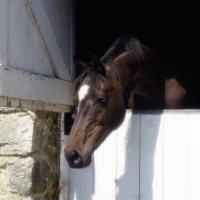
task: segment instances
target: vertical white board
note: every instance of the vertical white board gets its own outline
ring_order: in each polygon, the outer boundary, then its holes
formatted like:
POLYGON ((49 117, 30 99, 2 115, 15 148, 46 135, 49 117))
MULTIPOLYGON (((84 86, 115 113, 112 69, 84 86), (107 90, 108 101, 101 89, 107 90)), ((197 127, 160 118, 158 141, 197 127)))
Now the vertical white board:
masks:
POLYGON ((70 172, 70 200, 82 200, 82 199, 86 200, 90 200, 92 199, 93 189, 93 183, 94 185, 93 178, 93 171, 94 169, 93 164, 94 166, 93 161, 90 166, 86 168, 82 169, 71 169, 70 172))
MULTIPOLYGON (((164 195, 163 197, 164 189, 164 163, 164 150, 163 146, 164 140, 164 115, 160 114, 159 116, 155 116, 157 122, 154 131, 157 129, 158 133, 155 146, 155 151, 153 161, 154 161, 153 170, 153 178, 152 187, 153 199, 156 200, 164 200, 164 195)), ((149 131, 151 131, 150 129, 149 131)))
POLYGON ((166 113, 164 117, 164 198, 167 200, 175 199, 178 200, 187 200, 187 189, 188 185, 187 178, 187 168, 188 164, 187 159, 188 154, 187 153, 188 149, 187 148, 187 115, 184 113, 166 113))
POLYGON ((138 114, 132 115, 132 111, 128 110, 126 114, 126 117, 124 123, 119 127, 117 135, 117 170, 117 200, 138 200, 139 198, 139 150, 140 128, 140 115, 138 114))
POLYGON ((163 185, 162 178, 162 145, 161 147, 162 139, 162 133, 163 135, 162 126, 160 131, 161 118, 161 114, 142 114, 141 117, 141 121, 140 144, 140 196, 140 200, 148 200, 155 199, 162 200, 162 183, 163 185), (156 175, 156 179, 154 179, 154 175, 156 175), (157 169, 157 171, 154 170, 157 169))
MULTIPOLYGON (((199 200, 200 192, 200 111, 167 111, 150 113, 144 112, 132 114, 128 109, 124 123, 114 133, 113 132, 94 154, 94 166, 90 166, 93 170, 89 176, 84 174, 85 168, 82 172, 78 171, 79 175, 76 174, 76 184, 72 176, 73 187, 83 192, 86 196, 84 200, 98 200, 102 199, 115 200, 193 200, 199 200), (89 185, 80 186, 80 180, 86 183, 89 179, 89 185), (86 187, 87 196, 84 192, 86 187)), ((79 194, 79 198, 70 198, 70 200, 74 199, 83 200, 79 194)))
POLYGON ((114 131, 108 137, 100 147, 98 148, 94 154, 94 181, 93 200, 111 199, 115 199, 116 197, 116 187, 117 181, 116 176, 117 170, 116 166, 116 162, 117 142, 116 144, 117 138, 117 133, 118 132, 114 131))
POLYGON ((188 200, 198 200, 200 197, 200 115, 199 113, 197 114, 194 113, 188 116, 188 163, 187 161, 188 167, 188 200))

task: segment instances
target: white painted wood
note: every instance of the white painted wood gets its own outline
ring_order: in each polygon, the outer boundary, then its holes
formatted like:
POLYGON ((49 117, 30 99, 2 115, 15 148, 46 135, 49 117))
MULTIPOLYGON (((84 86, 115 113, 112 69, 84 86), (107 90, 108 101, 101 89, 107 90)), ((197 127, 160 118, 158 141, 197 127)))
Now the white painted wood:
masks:
POLYGON ((0 18, 0 22, 1 26, 0 31, 0 65, 7 65, 8 57, 7 58, 8 54, 8 48, 7 50, 8 41, 8 5, 9 1, 1 1, 0 12, 2 14, 0 15, 5 17, 1 17, 0 18))
MULTIPOLYGON (((69 68, 72 68, 72 55, 74 52, 74 39, 72 35, 74 27, 72 18, 73 6, 73 1, 65 1, 59 0, 48 3, 48 9, 44 9, 43 2, 40 0, 35 1, 31 0, 16 0, 14 1, 8 1, 8 8, 7 10, 8 16, 2 24, 9 27, 4 29, 4 33, 8 32, 8 34, 2 34, 1 40, 9 44, 3 47, 8 53, 9 62, 7 63, 0 60, 3 64, 8 66, 43 75, 53 77, 52 68, 56 68, 60 79, 71 81, 71 77, 69 73, 69 68), (60 15, 59 10, 62 8, 64 14, 59 18, 62 23, 59 23, 60 26, 53 30, 51 24, 56 24, 56 15, 60 15), (50 8, 54 6, 57 8, 57 12, 50 13, 55 17, 50 20, 46 13, 50 8), (61 35, 66 46, 62 52, 56 38, 60 37, 61 35), (63 19, 68 20, 67 27, 64 27, 63 19), (2 35, 8 35, 8 39, 4 39, 2 35), (54 3, 59 1, 59 4, 54 3), (63 58, 67 56, 67 59, 63 58)), ((2 20, 6 16, 2 14, 2 20)), ((5 8, 4 4, 1 8, 5 8)))
POLYGON ((69 1, 63 0, 51 0, 45 1, 47 0, 41 0, 41 2, 42 2, 47 15, 51 23, 52 28, 54 31, 56 38, 58 44, 62 52, 63 57, 65 62, 66 62, 66 65, 70 67, 70 74, 73 78, 74 76, 75 71, 74 69, 72 56, 75 52, 74 50, 75 32, 74 28, 75 26, 74 7, 75 1, 73 0, 67 0, 69 1))
POLYGON ((187 161, 188 167, 188 200, 198 200, 200 196, 200 188, 199 190, 200 182, 200 117, 199 113, 190 114, 188 117, 188 163, 187 161))
POLYGON ((94 160, 94 181, 93 200, 111 199, 115 199, 116 197, 116 188, 117 180, 116 176, 117 172, 116 164, 117 140, 117 131, 113 131, 100 147, 94 154, 95 159, 94 160))
POLYGON ((38 108, 38 110, 43 110, 44 109, 44 105, 43 102, 39 101, 33 101, 33 106, 38 108))
MULTIPOLYGON (((33 107, 33 102, 29 100, 24 100, 20 99, 20 104, 17 106, 21 108, 34 109, 38 109, 33 107)), ((50 111, 50 110, 49 109, 49 111, 50 111)))
MULTIPOLYGON (((72 59, 72 55, 74 51, 74 24, 72 19, 74 10, 73 11, 74 2, 70 0, 53 0, 49 1, 41 0, 16 0, 12 1, 2 1, 0 8, 0 22, 1 26, 0 33, 0 72, 0 98, 6 97, 13 98, 10 106, 26 107, 24 106, 48 110, 52 110, 57 111, 63 107, 65 109, 72 105, 71 88, 71 81, 74 74, 72 59), (45 78, 45 81, 36 83, 36 78, 33 85, 30 79, 29 81, 27 75, 28 73, 41 75, 41 77, 49 77, 54 78, 55 76, 52 71, 52 68, 56 68, 58 76, 61 80, 45 78), (2 66, 6 66, 10 67, 10 73, 6 73, 2 66), (72 76, 68 73, 70 68, 72 76), (18 71, 14 71, 14 69, 21 69, 18 71), (45 92, 45 94, 41 94, 41 92, 45 92), (17 99, 17 103, 13 99, 17 99), (29 101, 32 101, 31 105, 29 101)), ((1 105, 7 105, 4 101, 1 105)), ((31 75, 30 78, 33 76, 38 76, 36 75, 31 75)))
MULTIPOLYGON (((54 64, 54 68, 56 68, 59 78, 61 79, 70 81, 71 79, 70 75, 69 74, 69 66, 66 66, 66 64, 64 60, 63 55, 57 43, 55 34, 52 28, 51 23, 45 11, 43 6, 40 1, 27 0, 31 6, 32 11, 34 15, 35 19, 34 21, 37 22, 37 27, 35 22, 34 26, 45 54, 50 63, 50 64, 52 68, 54 64)), ((70 12, 69 15, 66 11, 66 19, 68 15, 69 16, 70 16, 70 12)), ((69 34, 71 30, 71 26, 69 26, 69 34)), ((69 49, 71 46, 70 44, 69 49)), ((66 34, 68 34, 67 31, 66 34)), ((67 1, 70 2, 72 1, 67 1)))
MULTIPOLYGON (((23 2, 28 13, 30 19, 36 32, 42 48, 49 62, 49 65, 53 73, 55 78, 59 78, 59 76, 56 68, 54 63, 52 59, 48 48, 45 42, 45 41, 44 37, 41 31, 39 30, 43 27, 39 28, 39 27, 34 14, 32 10, 31 6, 28 0, 23 0, 23 2)), ((48 21, 48 19, 45 15, 45 21, 48 21)), ((40 5, 41 7, 41 2, 40 5)), ((43 12, 45 13, 44 10, 43 12)), ((51 38, 53 38, 52 36, 51 38)), ((39 23, 39 20, 38 21, 39 23)))
POLYGON ((32 100, 52 103, 59 104, 69 105, 73 105, 71 91, 71 83, 69 82, 53 78, 46 77, 29 73, 22 70, 15 69, 6 67, 0 66, 0 96, 5 96, 14 98, 18 98, 28 100, 32 100))
POLYGON ((20 99, 14 98, 9 98, 8 96, 7 102, 8 100, 8 105, 11 107, 19 107, 20 103, 20 99))
MULTIPOLYGON (((37 72, 33 69, 36 67, 32 65, 33 55, 35 55, 37 53, 32 50, 33 43, 38 43, 37 38, 33 39, 33 32, 35 32, 33 29, 30 18, 29 19, 28 14, 23 5, 22 2, 16 2, 20 7, 21 11, 20 15, 20 19, 14 19, 19 21, 17 22, 20 23, 20 35, 16 35, 14 38, 14 39, 18 39, 20 44, 20 61, 19 65, 20 69, 24 69, 26 71, 33 72, 31 73, 37 72)), ((14 35, 9 36, 12 38, 13 36, 14 35)), ((38 44, 38 50, 40 48, 38 44)), ((15 64, 13 67, 15 68, 15 64)), ((11 59, 12 61, 12 58, 8 58, 11 59)), ((15 52, 12 53, 15 54, 15 52)), ((14 5, 14 7, 13 10, 15 7, 14 5)))
POLYGON ((92 162, 90 166, 86 168, 82 169, 71 169, 70 174, 70 199, 76 200, 80 200, 82 199, 87 200, 91 200, 92 198, 93 193, 94 177, 93 178, 94 172, 94 163, 92 162))
POLYGON ((2 106, 6 107, 8 102, 8 98, 6 97, 0 97, 0 106, 2 106))
POLYGON ((132 111, 128 110, 126 114, 126 117, 124 122, 119 128, 117 132, 117 166, 117 181, 116 179, 117 185, 117 200, 138 200, 139 198, 139 153, 139 146, 140 134, 139 136, 140 130, 140 115, 138 114, 132 115, 132 111))
POLYGON ((30 109, 37 110, 41 110, 57 112, 69 112, 71 111, 71 107, 66 105, 57 104, 53 104, 37 101, 33 101, 20 99, 5 97, 1 97, 0 95, 0 106, 9 107, 14 107, 30 109))
MULTIPOLYGON (((153 159, 153 176, 152 187, 153 199, 156 200, 164 200, 164 160, 164 149, 163 145, 164 139, 164 115, 160 114, 158 117, 158 115, 156 116, 157 120, 158 123, 156 124, 158 133, 157 138, 154 138, 156 143, 154 149, 155 147, 155 151, 153 159)), ((149 131, 151 131, 151 127, 149 127, 149 131)), ((154 131, 156 130, 156 126, 154 130, 154 131)))
POLYGON ((61 189, 60 192, 59 196, 59 200, 68 200, 69 198, 70 179, 70 169, 64 155, 64 149, 66 144, 68 140, 68 136, 66 135, 64 135, 64 115, 62 112, 61 117, 61 145, 60 162, 60 182, 59 184, 61 189))
POLYGON ((8 45, 8 64, 7 66, 19 68, 21 64, 22 67, 23 65, 24 64, 20 63, 20 53, 23 53, 21 52, 20 35, 22 34, 21 27, 21 23, 25 23, 24 22, 22 17, 21 19, 22 11, 24 15, 25 13, 22 9, 22 5, 20 1, 21 0, 18 0, 14 1, 9 1, 9 5, 8 22, 8 45))
POLYGON ((164 199, 171 200, 171 199, 182 200, 187 200, 188 192, 187 194, 188 181, 187 177, 188 169, 188 163, 187 156, 188 158, 187 129, 187 115, 184 113, 174 113, 172 114, 165 114, 164 119, 164 199))
POLYGON ((124 123, 113 133, 107 139, 94 154, 94 166, 90 167, 94 170, 85 176, 85 170, 77 170, 75 175, 69 179, 73 182, 73 190, 79 191, 80 196, 71 195, 69 200, 76 199, 97 200, 101 199, 118 200, 171 200, 198 200, 200 195, 200 144, 200 111, 190 110, 159 111, 140 112, 133 114, 128 109, 124 123), (89 185, 84 185, 83 182, 87 182, 89 176, 89 185), (86 194, 83 193, 86 186, 86 194), (83 199, 81 195, 85 195, 83 199))
POLYGON ((161 114, 144 114, 142 115, 141 116, 141 122, 140 143, 140 196, 140 200, 148 200, 155 199, 162 200, 162 184, 163 186, 162 179, 162 163, 160 159, 162 159, 162 156, 159 151, 162 150, 159 143, 157 146, 157 140, 159 135, 159 142, 162 142, 162 127, 160 131, 161 114), (156 179, 154 179, 154 174, 156 174, 156 179), (159 170, 155 172, 155 169, 159 170), (156 164, 156 169, 155 167, 156 164))

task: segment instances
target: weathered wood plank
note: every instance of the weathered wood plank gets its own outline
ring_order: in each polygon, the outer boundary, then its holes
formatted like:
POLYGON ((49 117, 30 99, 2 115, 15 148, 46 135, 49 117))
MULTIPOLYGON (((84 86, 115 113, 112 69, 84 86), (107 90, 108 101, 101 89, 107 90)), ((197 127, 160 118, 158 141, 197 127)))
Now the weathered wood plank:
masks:
POLYGON ((0 65, 7 65, 8 57, 7 58, 8 54, 8 5, 9 1, 1 1, 0 12, 3 17, 0 17, 0 22, 1 26, 0 31, 0 65))
MULTIPOLYGON (((23 0, 24 4, 25 4, 30 17, 36 32, 42 48, 50 64, 50 67, 53 69, 54 75, 57 74, 59 78, 65 80, 70 81, 71 77, 69 73, 69 66, 66 66, 66 64, 64 60, 63 55, 57 42, 55 34, 52 28, 51 23, 47 15, 41 2, 42 1, 40 1, 23 0)), ((69 53, 71 50, 69 45, 69 47, 69 53)), ((69 30, 71 30, 71 28, 69 25, 69 30)))
POLYGON ((9 98, 8 96, 8 103, 9 107, 20 107, 20 102, 21 104, 20 99, 14 98, 9 98))
POLYGON ((8 98, 6 97, 1 97, 0 95, 0 106, 2 106, 6 107, 8 104, 8 98))
MULTIPOLYGON (((75 52, 74 44, 75 38, 75 16, 74 18, 75 12, 75 8, 74 10, 75 5, 75 1, 68 0, 70 1, 56 0, 57 1, 51 0, 48 1, 44 0, 40 0, 43 4, 44 8, 49 19, 56 38, 56 40, 62 52, 62 56, 67 67, 68 67, 71 77, 74 78, 75 76, 75 69, 73 61, 73 55, 75 52)), ((63 70, 65 69, 59 68, 59 70, 63 70)), ((60 72, 65 74, 65 72, 66 71, 60 72)))
POLYGON ((5 96, 13 98, 17 98, 22 99, 39 101, 51 103, 69 105, 69 106, 73 105, 71 91, 71 82, 61 80, 42 76, 40 75, 31 74, 31 73, 16 69, 0 66, 0 96, 5 96))
MULTIPOLYGON (((60 18, 69 21, 67 24, 67 28, 52 29, 51 23, 56 24, 56 15, 60 14, 57 12, 51 14, 55 17, 50 20, 46 13, 47 10, 44 9, 42 1, 22 0, 18 0, 14 1, 6 1, 1 3, 1 10, 2 19, 2 27, 0 33, 0 39, 1 43, 0 52, 0 63, 15 68, 46 76, 54 77, 50 67, 56 68, 60 79, 71 81, 71 77, 69 73, 69 68, 73 68, 72 57, 74 50, 74 39, 72 35, 73 29, 71 16, 73 11, 69 9, 73 3, 71 1, 67 2, 68 7, 64 6, 63 7, 66 13, 60 18), (66 44, 64 49, 62 52, 60 46, 57 42, 57 37, 61 35, 66 44), (23 4, 23 1, 25 2, 26 8, 23 4), (1 54, 6 59, 1 58, 1 54), (27 6, 30 8, 26 10, 27 6)), ((54 3, 57 9, 61 6, 67 3, 60 1, 58 5, 54 3)), ((49 4, 47 8, 50 8, 49 4)))
MULTIPOLYGON (((8 37, 9 35, 8 44, 8 61, 7 65, 11 67, 14 67, 19 68, 20 65, 24 66, 23 65, 23 63, 20 63, 20 59, 21 49, 20 37, 21 33, 21 23, 23 23, 24 22, 22 18, 21 19, 22 5, 20 1, 21 0, 18 0, 14 1, 8 1, 9 3, 9 10, 8 21, 9 19, 8 28, 8 37)), ((26 49, 27 51, 29 50, 27 49, 26 49)))
MULTIPOLYGON (((49 52, 49 50, 46 45, 43 35, 41 32, 35 17, 31 7, 28 0, 23 0, 23 2, 27 11, 31 21, 34 27, 37 34, 39 40, 46 56, 49 61, 51 69, 55 77, 55 78, 59 78, 55 65, 53 61, 49 52)), ((44 20, 48 20, 47 18, 44 20)))
POLYGON ((75 1, 51 0, 45 1, 47 0, 41 0, 41 3, 42 2, 47 15, 51 23, 52 29, 53 29, 59 46, 62 52, 64 60, 69 69, 71 77, 74 77, 75 69, 73 65, 73 59, 72 55, 75 53, 74 48, 75 34, 74 30, 75 25, 74 8, 75 1))
POLYGON ((39 111, 40 110, 44 110, 44 103, 40 101, 33 101, 33 107, 37 107, 39 111))
MULTIPOLYGON (((19 21, 20 25, 20 35, 17 35, 15 38, 19 37, 18 38, 20 41, 20 66, 19 70, 20 69, 31 72, 32 73, 37 73, 36 68, 40 66, 41 66, 42 69, 42 63, 38 63, 37 67, 35 66, 33 66, 33 54, 35 57, 39 55, 39 52, 38 52, 41 47, 39 45, 38 39, 33 37, 33 33, 34 31, 31 22, 30 18, 29 18, 25 8, 22 3, 23 2, 19 2, 17 3, 21 5, 21 12, 19 21), (33 51, 33 43, 37 43, 38 49, 37 51, 33 51)), ((44 58, 43 52, 41 52, 43 56, 44 58)))
MULTIPOLYGON (((42 43, 38 39, 38 34, 43 38, 44 46, 48 49, 50 58, 55 66, 58 68, 59 77, 64 80, 71 80, 69 73, 69 66, 72 65, 71 60, 73 48, 72 33, 72 21, 71 17, 72 13, 71 7, 73 4, 70 0, 69 2, 55 1, 51 1, 54 17, 50 19, 47 14, 49 6, 47 6, 45 11, 43 4, 46 1, 20 0, 16 0, 14 1, 2 1, 0 9, 1 16, 0 21, 1 26, 0 33, 0 85, 0 96, 12 98, 8 101, 12 104, 11 106, 15 105, 19 107, 26 107, 30 108, 34 107, 38 108, 57 111, 58 109, 68 109, 72 103, 71 92, 71 83, 56 79, 50 79, 46 77, 53 77, 53 74, 50 69, 51 62, 50 62, 45 52, 41 47, 42 43), (69 30, 63 38, 69 42, 69 46, 65 47, 65 51, 61 51, 59 44, 57 42, 58 35, 64 35, 66 28, 61 30, 55 29, 52 28, 51 23, 56 24, 57 20, 56 15, 59 15, 58 8, 63 5, 69 5, 63 9, 61 19, 64 19, 65 10, 70 12, 66 12, 68 25, 67 29, 69 30), (29 19, 30 13, 26 9, 28 4, 33 12, 29 19), (62 54, 67 54, 67 65, 62 54), (33 17, 35 19, 34 23, 30 22, 33 17), (25 8, 23 1, 27 3, 25 8), (8 66, 12 68, 6 68, 2 66, 8 66), (13 99, 23 99, 21 101, 15 100, 13 99), (36 25, 39 31, 37 34, 36 25), (33 74, 40 74, 41 76, 33 74), (20 103, 24 105, 17 105, 20 103)), ((3 106, 10 103, 7 102, 1 98, 3 106)))
POLYGON ((66 105, 56 104, 52 104, 43 102, 27 100, 14 98, 4 97, 0 96, 0 106, 9 107, 14 107, 30 109, 37 110, 42 110, 56 112, 69 112, 71 111, 71 107, 66 105))

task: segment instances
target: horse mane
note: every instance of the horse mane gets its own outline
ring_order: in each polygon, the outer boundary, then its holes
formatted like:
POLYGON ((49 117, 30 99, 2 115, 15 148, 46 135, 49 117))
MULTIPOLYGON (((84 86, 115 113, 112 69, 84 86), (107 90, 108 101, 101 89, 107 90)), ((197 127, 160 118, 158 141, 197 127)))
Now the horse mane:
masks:
MULTIPOLYGON (((143 59, 144 57, 144 53, 136 37, 131 34, 128 34, 117 39, 111 46, 106 53, 101 59, 101 62, 108 65, 110 68, 112 76, 116 78, 117 79, 119 79, 118 71, 117 70, 113 60, 121 54, 127 51, 132 61, 132 62, 136 60, 139 61, 143 59)), ((94 87, 98 87, 101 81, 102 82, 106 85, 106 78, 93 68, 92 63, 90 63, 89 62, 87 70, 86 68, 77 79, 74 84, 74 91, 75 93, 78 89, 82 81, 88 76, 89 78, 92 82, 94 87)))
POLYGON ((107 51, 103 57, 101 58, 101 62, 105 63, 103 64, 108 64, 112 73, 111 73, 114 77, 118 79, 119 77, 116 67, 114 63, 114 59, 124 52, 128 52, 129 55, 132 61, 133 62, 137 60, 139 62, 144 59, 145 55, 139 43, 139 42, 135 36, 131 34, 127 34, 119 38, 114 42, 113 42, 111 46, 107 51))
POLYGON ((122 53, 123 53, 126 51, 127 51, 129 55, 132 60, 132 61, 137 59, 139 61, 144 58, 144 53, 139 43, 139 42, 135 36, 131 34, 127 34, 119 38, 114 42, 113 43, 106 53, 102 58, 102 62, 106 62, 107 60, 107 58, 112 57, 113 60, 122 53))

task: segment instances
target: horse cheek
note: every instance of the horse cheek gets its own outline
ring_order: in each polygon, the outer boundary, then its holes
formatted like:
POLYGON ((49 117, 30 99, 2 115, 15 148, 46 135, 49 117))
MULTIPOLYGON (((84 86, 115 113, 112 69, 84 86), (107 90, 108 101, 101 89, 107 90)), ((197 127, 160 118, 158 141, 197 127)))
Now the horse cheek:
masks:
POLYGON ((114 106, 111 107, 111 112, 110 110, 111 115, 110 120, 111 118, 112 130, 113 130, 117 129, 123 122, 124 121, 126 109, 124 101, 121 95, 118 95, 113 98, 114 100, 112 101, 117 103, 112 104, 114 103, 110 104, 114 106), (115 100, 118 99, 118 101, 115 100))
POLYGON ((96 108, 95 117, 95 123, 100 124, 98 125, 104 126, 105 121, 107 117, 106 118, 107 113, 107 109, 105 107, 99 106, 96 108))

